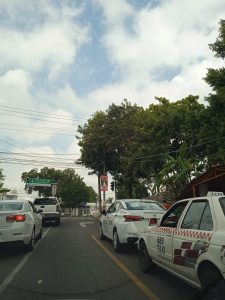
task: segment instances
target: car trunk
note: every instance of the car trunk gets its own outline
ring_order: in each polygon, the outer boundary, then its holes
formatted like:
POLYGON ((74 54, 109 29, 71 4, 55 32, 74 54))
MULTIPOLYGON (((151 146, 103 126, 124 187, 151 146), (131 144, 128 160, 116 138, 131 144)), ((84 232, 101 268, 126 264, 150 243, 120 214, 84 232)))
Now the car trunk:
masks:
POLYGON ((45 213, 53 213, 57 212, 58 203, 57 202, 55 199, 47 198, 43 198, 39 199, 35 199, 34 204, 37 210, 41 210, 45 213))
POLYGON ((0 230, 3 229, 10 228, 12 227, 14 222, 7 222, 6 219, 8 216, 16 215, 18 213, 14 211, 12 212, 0 212, 0 230))
POLYGON ((158 220, 156 221, 161 220, 162 217, 165 213, 165 211, 140 210, 133 210, 129 211, 128 209, 127 213, 129 216, 129 214, 133 216, 140 216, 144 218, 143 220, 139 221, 134 221, 136 227, 138 231, 142 230, 143 229, 148 226, 149 226, 149 222, 150 218, 155 218, 158 220))

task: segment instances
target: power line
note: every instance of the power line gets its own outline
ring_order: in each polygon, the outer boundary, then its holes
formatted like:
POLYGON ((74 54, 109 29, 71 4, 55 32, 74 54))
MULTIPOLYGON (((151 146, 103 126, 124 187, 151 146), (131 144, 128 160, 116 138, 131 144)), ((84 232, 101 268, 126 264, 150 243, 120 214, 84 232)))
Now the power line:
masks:
MULTIPOLYGON (((52 155, 55 156, 53 155, 62 156, 67 156, 78 155, 82 155, 77 153, 71 154, 55 153, 35 153, 31 152, 32 155, 25 153, 16 152, 12 152, 5 150, 1 152, 0 153, 5 154, 19 155, 30 156, 34 156, 32 157, 39 156, 49 156, 47 155, 52 156, 52 155)), ((48 158, 50 157, 45 157, 48 158)))
MULTIPOLYGON (((72 124, 71 123, 59 122, 51 120, 46 120, 45 118, 45 120, 38 118, 32 118, 26 117, 26 119, 28 119, 40 121, 51 123, 64 124, 69 125, 78 125, 74 123, 72 124)), ((24 116, 20 116, 12 114, 2 113, 1 114, 1 115, 12 116, 18 118, 25 118, 24 116)))
POLYGON ((4 164, 10 164, 15 165, 28 166, 40 168, 43 167, 51 167, 57 169, 57 168, 60 169, 68 169, 66 168, 77 170, 82 170, 82 172, 86 171, 88 176, 90 174, 88 174, 90 170, 86 169, 84 169, 77 167, 75 169, 74 165, 73 167, 64 165, 53 165, 39 164, 35 164, 23 162, 14 162, 9 161, 7 162, 1 162, 4 164))
POLYGON ((45 134, 51 134, 58 135, 67 136, 71 136, 75 137, 75 133, 74 135, 70 134, 62 133, 49 132, 45 131, 47 132, 41 131, 33 131, 25 130, 21 130, 14 128, 8 128, 0 127, 0 131, 1 129, 4 130, 8 130, 20 132, 28 132, 32 133, 45 134))
MULTIPOLYGON (((121 158, 124 159, 133 160, 138 162, 139 161, 144 161, 150 159, 148 158, 159 157, 165 155, 167 155, 173 153, 177 153, 181 150, 179 149, 180 150, 176 150, 165 152, 162 153, 149 156, 141 157, 125 158, 121 158)), ((206 142, 201 143, 191 146, 184 148, 182 149, 186 150, 198 147, 204 145, 220 140, 225 139, 225 137, 221 137, 221 138, 214 139, 206 142)))
POLYGON ((51 130, 56 130, 68 132, 74 132, 74 130, 68 128, 52 127, 48 127, 48 128, 40 126, 36 127, 38 126, 33 127, 27 124, 28 125, 22 125, 17 123, 13 123, 5 122, 0 121, 3 125, 4 127, 4 124, 10 126, 14 126, 24 128, 34 129, 51 130))
POLYGON ((55 114, 43 112, 37 111, 26 109, 19 108, 10 106, 2 105, 0 105, 0 107, 4 107, 5 108, 0 108, 0 110, 6 111, 19 113, 24 114, 31 114, 31 113, 35 115, 42 116, 40 115, 51 117, 51 118, 56 117, 61 119, 70 120, 85 120, 88 118, 82 118, 78 117, 74 118, 64 115, 60 114, 55 114), (7 108, 9 109, 6 109, 7 108), (29 113, 26 113, 27 112, 29 113))
MULTIPOLYGON (((4 143, 17 148, 17 149, 24 150, 24 148, 17 147, 17 146, 13 144, 8 142, 1 139, 0 140, 0 141, 4 143)), ((27 152, 32 153, 31 151, 27 150, 27 152)))

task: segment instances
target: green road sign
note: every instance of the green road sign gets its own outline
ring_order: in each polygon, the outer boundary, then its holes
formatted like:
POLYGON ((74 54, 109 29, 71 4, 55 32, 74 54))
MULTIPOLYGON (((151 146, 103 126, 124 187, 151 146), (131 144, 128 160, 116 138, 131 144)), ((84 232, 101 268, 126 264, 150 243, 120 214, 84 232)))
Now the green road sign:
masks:
POLYGON ((28 178, 26 182, 27 185, 30 186, 51 186, 54 182, 54 180, 50 179, 33 178, 32 178, 28 178))

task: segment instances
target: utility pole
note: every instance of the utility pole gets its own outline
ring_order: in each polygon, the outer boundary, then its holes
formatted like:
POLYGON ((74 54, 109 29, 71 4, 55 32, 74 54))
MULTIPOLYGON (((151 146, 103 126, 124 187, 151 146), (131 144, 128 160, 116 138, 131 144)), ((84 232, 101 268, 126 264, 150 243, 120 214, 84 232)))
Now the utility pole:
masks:
MULTIPOLYGON (((106 194, 104 189, 103 192, 103 204, 105 210, 106 197, 106 194)), ((104 158, 103 167, 103 174, 105 177, 106 173, 106 168, 105 164, 105 160, 104 158)))
POLYGON ((117 187, 116 182, 116 178, 114 181, 114 186, 115 198, 115 202, 117 199, 117 194, 116 189, 117 187))
POLYGON ((101 195, 101 189, 100 178, 101 176, 99 172, 98 173, 98 189, 99 203, 99 212, 103 211, 102 210, 101 195))

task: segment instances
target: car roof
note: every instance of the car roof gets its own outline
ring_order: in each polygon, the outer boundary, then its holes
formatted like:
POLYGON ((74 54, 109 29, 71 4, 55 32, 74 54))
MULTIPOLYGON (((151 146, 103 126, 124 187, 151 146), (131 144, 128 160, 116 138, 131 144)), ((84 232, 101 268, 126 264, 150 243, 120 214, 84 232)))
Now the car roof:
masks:
POLYGON ((4 203, 2 202, 7 203, 22 203, 27 202, 30 200, 26 200, 22 199, 23 200, 0 200, 0 203, 4 203))
POLYGON ((149 199, 119 199, 115 201, 133 202, 139 201, 148 202, 155 202, 159 203, 157 201, 149 199))

